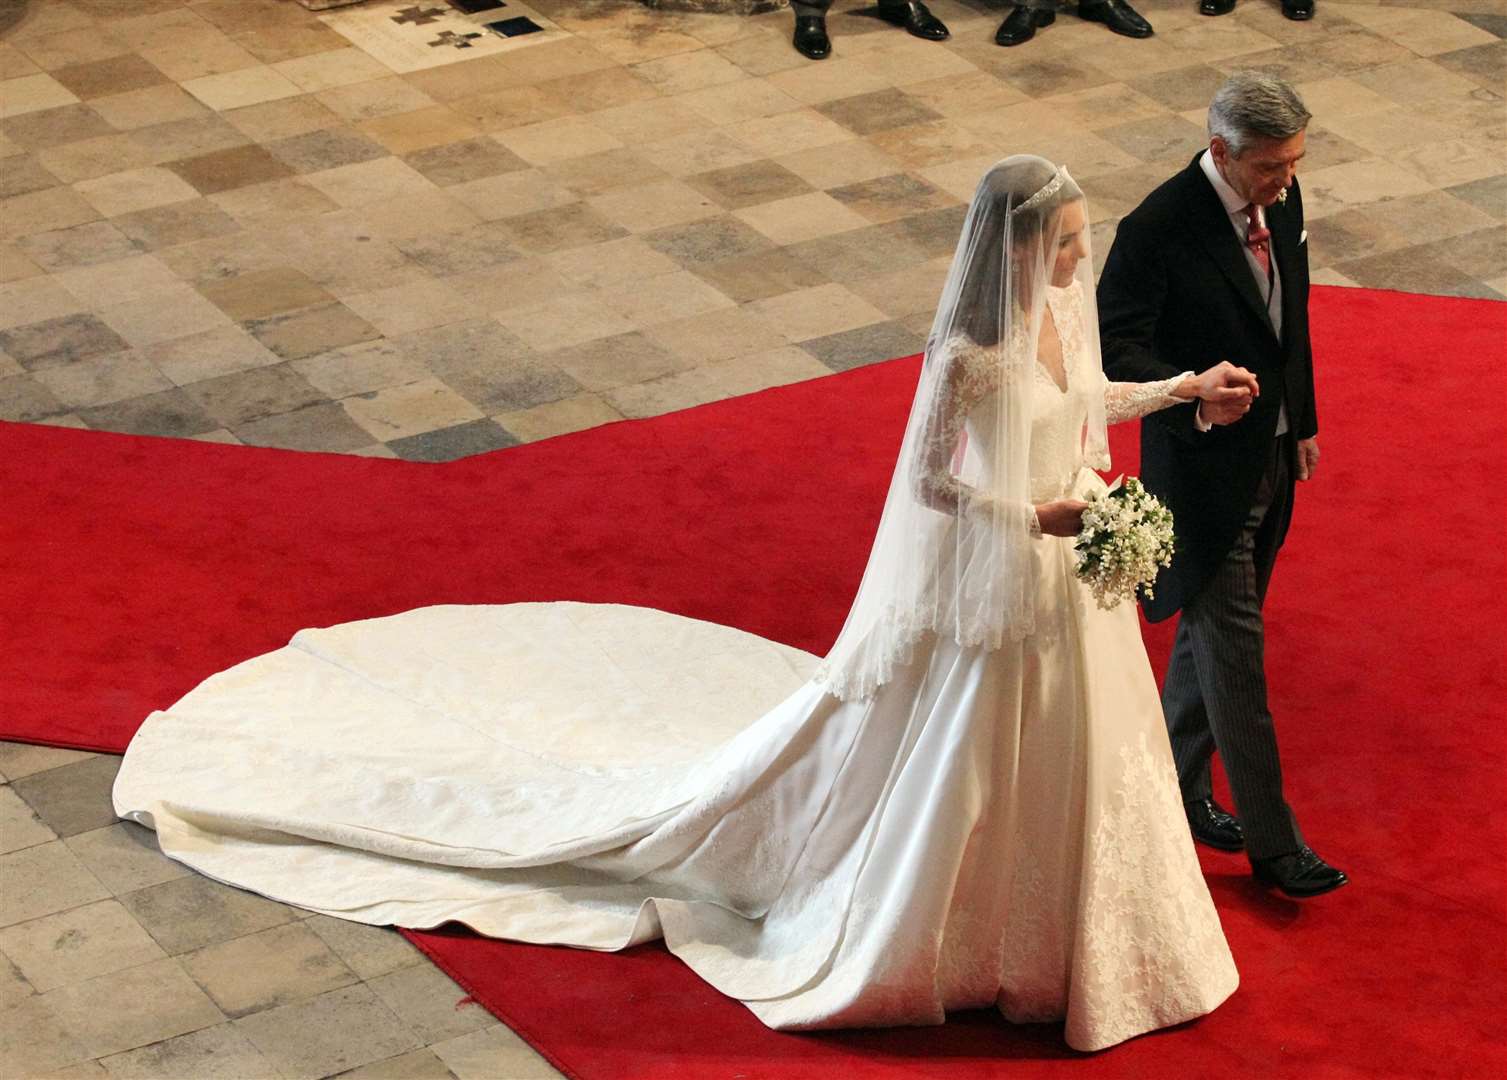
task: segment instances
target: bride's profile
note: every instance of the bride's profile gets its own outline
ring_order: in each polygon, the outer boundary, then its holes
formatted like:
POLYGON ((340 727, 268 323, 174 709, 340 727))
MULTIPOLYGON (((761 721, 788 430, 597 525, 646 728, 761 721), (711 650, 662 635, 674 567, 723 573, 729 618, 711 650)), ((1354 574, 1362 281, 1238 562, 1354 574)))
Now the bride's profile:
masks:
POLYGON ((1236 989, 1237 974, 1189 837, 1157 694, 1132 603, 1104 610, 1075 577, 1073 543, 1088 493, 1105 490, 1106 424, 1220 395, 1230 419, 1241 411, 1237 368, 1143 384, 1109 384, 1100 366, 1086 203, 1068 172, 1039 157, 1014 156, 989 169, 977 186, 932 328, 910 417, 867 569, 840 636, 824 660, 716 625, 640 608, 570 603, 437 607, 297 634, 288 647, 222 672, 146 722, 127 752, 114 792, 117 813, 157 829, 163 851, 206 874, 294 905, 362 922, 427 928, 455 920, 489 936, 610 951, 657 938, 709 983, 779 1029, 938 1024, 949 1010, 995 1007, 1011 1022, 1064 1021, 1068 1044, 1089 1051, 1208 1013, 1236 989))

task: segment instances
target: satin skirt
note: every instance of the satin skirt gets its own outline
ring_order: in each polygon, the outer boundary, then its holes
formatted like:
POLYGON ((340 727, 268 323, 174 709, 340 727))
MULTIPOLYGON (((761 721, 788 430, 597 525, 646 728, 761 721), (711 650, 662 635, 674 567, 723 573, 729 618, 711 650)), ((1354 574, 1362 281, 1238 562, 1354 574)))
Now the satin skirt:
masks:
POLYGON ((939 1024, 947 1011, 992 1006, 1012 1021, 1064 1021, 1067 1043, 1088 1051, 1210 1012, 1236 988, 1237 974, 1187 832, 1158 698, 1132 606, 1101 611, 1073 577, 1069 541, 1041 540, 1037 634, 992 652, 928 636, 898 675, 866 700, 838 701, 813 680, 815 657, 741 632, 648 609, 574 603, 439 607, 297 634, 287 647, 218 674, 145 723, 128 750, 115 789, 116 813, 156 829, 164 851, 204 874, 302 908, 365 923, 425 928, 456 920, 487 936, 610 951, 658 938, 710 985, 744 1002, 767 1025, 780 1029, 939 1024))

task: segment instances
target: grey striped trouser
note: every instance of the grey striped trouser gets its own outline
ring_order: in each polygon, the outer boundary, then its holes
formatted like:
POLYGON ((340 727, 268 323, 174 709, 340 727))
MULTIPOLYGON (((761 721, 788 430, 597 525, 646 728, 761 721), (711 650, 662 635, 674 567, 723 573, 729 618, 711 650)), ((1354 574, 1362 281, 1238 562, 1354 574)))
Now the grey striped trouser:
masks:
POLYGON ((1284 796, 1274 722, 1268 706, 1264 666, 1264 635, 1262 608, 1277 552, 1281 525, 1288 512, 1294 445, 1290 435, 1273 439, 1272 455, 1241 533, 1217 570, 1192 600, 1184 605, 1163 690, 1162 702, 1184 800, 1210 797, 1211 753, 1217 748, 1245 834, 1247 855, 1256 860, 1295 851, 1305 843, 1284 796))

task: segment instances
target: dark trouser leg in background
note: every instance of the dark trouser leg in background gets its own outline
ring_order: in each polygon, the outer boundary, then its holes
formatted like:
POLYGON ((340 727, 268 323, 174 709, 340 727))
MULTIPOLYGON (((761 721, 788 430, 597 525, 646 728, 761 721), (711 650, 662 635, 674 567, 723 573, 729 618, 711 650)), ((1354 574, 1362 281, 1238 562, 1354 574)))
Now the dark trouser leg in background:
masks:
POLYGON ((1277 552, 1277 542, 1290 503, 1293 443, 1289 435, 1274 440, 1270 460, 1243 530, 1220 567, 1183 611, 1163 692, 1163 704, 1184 800, 1207 798, 1210 791, 1210 752, 1217 748, 1244 828, 1247 853, 1254 860, 1296 851, 1305 843, 1284 797, 1274 724, 1268 707, 1264 669, 1264 634, 1261 611, 1277 552))

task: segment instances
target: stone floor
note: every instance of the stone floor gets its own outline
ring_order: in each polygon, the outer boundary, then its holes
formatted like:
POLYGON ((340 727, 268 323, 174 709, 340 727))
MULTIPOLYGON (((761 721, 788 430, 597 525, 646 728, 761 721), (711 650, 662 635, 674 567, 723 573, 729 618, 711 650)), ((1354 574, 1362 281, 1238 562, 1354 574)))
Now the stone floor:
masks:
MULTIPOLYGON (((920 346, 970 188, 985 165, 1010 152, 1033 151, 1067 162, 1089 194, 1101 261, 1118 217, 1200 145, 1203 105, 1224 72, 1251 65, 1280 71, 1299 85, 1315 115, 1303 177, 1315 281, 1497 299, 1507 293, 1507 1, 1322 2, 1312 24, 1283 21, 1274 0, 1246 0, 1226 19, 1200 19, 1191 0, 1144 0, 1157 37, 1131 42, 1067 15, 1018 50, 991 44, 999 12, 972 0, 934 0, 955 33, 947 44, 921 43, 847 5, 832 18, 835 57, 812 65, 788 47, 789 12, 746 18, 653 14, 628 1, 529 0, 559 31, 499 54, 399 72, 289 0, 0 0, 0 419, 301 449, 438 461, 717 399, 911 352, 920 346)), ((193 876, 157 854, 150 833, 112 819, 108 794, 115 758, 0 744, 0 1074, 33 1077, 531 1077, 557 1074, 393 933, 302 914, 193 876)))
POLYGON ((559 1074, 395 932, 302 912, 202 878, 159 853, 152 832, 113 818, 110 793, 119 758, 0 742, 0 1004, 0 1076, 15 1080, 49 1077, 161 1080, 258 1080, 339 1076, 387 1080, 451 1077, 467 1080, 555 1077, 559 1074))
POLYGON ((1230 18, 1199 18, 1190 0, 1148 0, 1158 36, 1131 42, 1069 15, 1017 50, 991 44, 995 13, 937 0, 955 32, 948 44, 923 43, 860 13, 835 15, 836 56, 814 65, 788 47, 788 12, 750 18, 653 14, 628 1, 536 0, 566 34, 517 51, 397 75, 291 0, 34 0, 0 43, 0 155, 0 418, 292 448, 440 460, 694 404, 914 351, 922 341, 966 200, 982 168, 1005 153, 1034 150, 1067 162, 1090 194, 1101 260, 1118 216, 1200 145, 1203 104, 1225 71, 1253 64, 1280 71, 1300 85, 1316 115, 1305 179, 1316 280, 1495 298, 1505 294, 1507 6, 1500 0, 1443 0, 1375 5, 1325 0, 1311 25, 1282 20, 1274 0, 1244 0, 1230 18))

